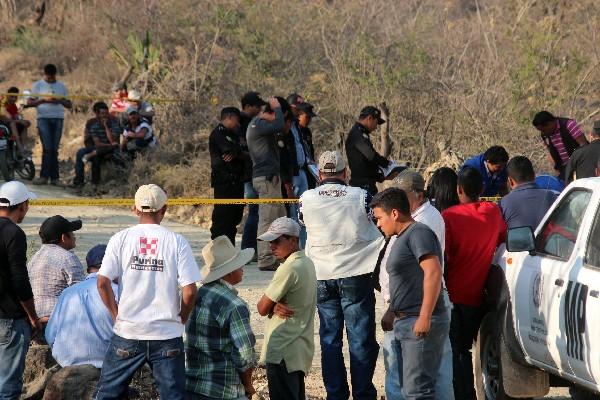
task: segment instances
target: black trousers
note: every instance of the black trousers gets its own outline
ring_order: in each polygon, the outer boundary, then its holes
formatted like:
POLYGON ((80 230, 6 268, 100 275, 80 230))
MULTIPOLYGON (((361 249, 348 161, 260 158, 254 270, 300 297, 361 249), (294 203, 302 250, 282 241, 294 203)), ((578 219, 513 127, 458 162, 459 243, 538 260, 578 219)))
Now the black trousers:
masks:
MULTIPOLYGON (((238 205, 215 205, 212 212, 211 239, 214 239, 219 236, 224 235, 229 238, 233 245, 235 245, 235 238, 237 231, 237 226, 241 221, 243 216, 244 204, 238 205)), ((214 199, 244 199, 244 183, 239 183, 232 183, 220 185, 214 185, 214 199)))
POLYGON ((269 394, 271 400, 305 400, 305 385, 304 380, 305 376, 302 371, 296 371, 289 373, 286 368, 285 361, 282 360, 280 364, 267 363, 266 366, 269 394))
POLYGON ((454 304, 451 314, 450 338, 453 355, 453 381, 455 400, 476 400, 476 394, 474 384, 472 356, 471 352, 472 346, 477 337, 478 332, 484 313, 484 307, 475 307, 459 304, 454 304))

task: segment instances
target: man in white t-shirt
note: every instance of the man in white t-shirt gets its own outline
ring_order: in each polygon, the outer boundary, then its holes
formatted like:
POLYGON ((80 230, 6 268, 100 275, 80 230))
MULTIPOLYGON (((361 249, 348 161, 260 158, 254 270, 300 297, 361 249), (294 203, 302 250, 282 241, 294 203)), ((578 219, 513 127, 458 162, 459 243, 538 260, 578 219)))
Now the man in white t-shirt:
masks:
POLYGON ((197 291, 196 283, 201 277, 190 246, 182 236, 159 225, 166 212, 167 195, 158 185, 149 184, 140 187, 135 196, 135 207, 139 220, 139 224, 119 232, 110 239, 98 275, 98 289, 102 299, 115 321, 113 338, 106 354, 95 399, 99 400, 120 398, 137 369, 147 362, 151 365, 160 396, 164 399, 185 399, 185 375, 184 348, 182 337, 185 322, 194 306, 197 291), (111 285, 112 280, 117 280, 119 302, 118 307, 111 285))
MULTIPOLYGON (((419 173, 413 170, 406 170, 395 178, 391 186, 404 190, 408 199, 412 218, 416 221, 425 224, 434 232, 440 243, 443 253, 445 246, 445 223, 440 213, 429 201, 425 192, 425 181, 419 173)), ((386 398, 403 400, 401 377, 402 373, 402 354, 394 335, 393 326, 395 315, 388 310, 384 315, 381 322, 384 333, 383 353, 386 373, 385 382, 386 398)), ((454 400, 453 386, 452 351, 449 336, 445 340, 441 363, 436 382, 436 399, 445 400, 454 400)), ((379 278, 383 300, 387 311, 390 300, 389 279, 386 267, 387 260, 390 250, 396 239, 396 236, 392 236, 386 246, 379 273, 379 278)), ((449 310, 449 299, 445 287, 441 294, 449 310)))
POLYGON ((136 108, 129 106, 126 110, 128 120, 128 124, 124 130, 123 137, 122 150, 129 152, 132 156, 145 148, 151 148, 156 146, 156 141, 151 124, 144 118, 140 114, 136 108))
POLYGON ((70 109, 72 105, 71 101, 64 96, 69 95, 64 84, 56 80, 57 69, 55 65, 51 64, 47 64, 44 68, 44 78, 34 83, 31 90, 32 97, 28 101, 27 106, 37 108, 37 126, 41 141, 43 150, 40 177, 32 182, 35 184, 47 184, 49 180, 52 185, 60 185, 59 175, 58 151, 63 128, 64 116, 64 108, 70 109))

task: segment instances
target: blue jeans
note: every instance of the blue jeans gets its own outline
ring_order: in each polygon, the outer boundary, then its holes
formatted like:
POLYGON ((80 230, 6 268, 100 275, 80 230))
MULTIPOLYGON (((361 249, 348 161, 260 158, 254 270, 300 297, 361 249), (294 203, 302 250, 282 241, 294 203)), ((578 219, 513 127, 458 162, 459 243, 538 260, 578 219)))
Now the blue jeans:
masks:
MULTIPOLYGON (((304 192, 308 190, 308 182, 305 170, 299 169, 299 175, 293 177, 293 181, 294 193, 298 199, 304 192)), ((299 222, 299 206, 296 202, 295 204, 290 204, 290 210, 291 216, 289 217, 293 219, 297 222, 299 222)), ((307 237, 306 228, 301 224, 301 228, 299 240, 299 244, 301 249, 305 248, 306 239, 307 237)))
POLYGON ((40 177, 55 180, 59 178, 59 172, 58 151, 63 128, 63 124, 64 120, 60 118, 41 118, 37 120, 37 124, 43 150, 42 157, 42 163, 40 177))
MULTIPOLYGON (((242 249, 251 248, 257 250, 257 238, 258 222, 259 218, 258 213, 259 208, 258 204, 252 204, 248 206, 248 215, 243 230, 241 246, 242 249)), ((246 182, 244 185, 244 197, 247 199, 258 199, 258 194, 253 187, 251 182, 246 182)))
POLYGON ((146 362, 150 364, 161 399, 170 400, 174 399, 185 400, 185 358, 183 341, 181 337, 165 340, 133 340, 114 335, 105 356, 95 399, 99 400, 110 399, 119 399, 121 394, 125 392, 135 372, 146 362))
POLYGON ((31 335, 31 329, 27 319, 0 319, 0 400, 19 399, 22 389, 23 382, 22 380, 25 367, 25 358, 28 351, 31 335))
POLYGON ((378 396, 372 381, 379 349, 375 336, 375 298, 370 273, 358 276, 338 279, 322 280, 317 281, 317 305, 320 322, 320 334, 322 372, 328 400, 347 400, 350 395, 342 350, 343 327, 345 323, 350 356, 350 369, 353 400, 374 400, 378 396))
MULTIPOLYGON (((396 320, 394 324, 394 334, 401 350, 402 360, 398 360, 399 366, 402 362, 402 372, 403 396, 405 400, 420 399, 439 399, 436 390, 436 383, 440 367, 445 344, 449 336, 450 322, 448 314, 444 312, 440 315, 432 315, 429 335, 423 337, 414 336, 413 329, 417 317, 408 317, 396 320)), ((446 391, 451 390, 447 387, 446 391)))
MULTIPOLYGON (((393 399, 403 400, 402 389, 402 355, 400 345, 395 339, 394 330, 385 332, 384 333, 383 350, 385 369, 386 373, 385 380, 385 386, 386 398, 393 399)), ((445 339, 441 363, 437 377, 435 389, 436 391, 436 398, 442 400, 454 400, 453 379, 453 354, 449 336, 445 339)), ((444 290, 445 303, 450 307, 450 303, 446 290, 444 290)), ((448 313, 450 313, 450 308, 448 308, 448 313)))

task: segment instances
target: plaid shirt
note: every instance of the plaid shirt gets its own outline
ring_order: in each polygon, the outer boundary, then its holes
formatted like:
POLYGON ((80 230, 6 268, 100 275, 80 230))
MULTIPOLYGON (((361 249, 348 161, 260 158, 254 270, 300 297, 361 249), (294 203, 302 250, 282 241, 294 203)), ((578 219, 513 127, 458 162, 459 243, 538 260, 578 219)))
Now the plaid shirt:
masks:
POLYGON ((77 256, 72 252, 64 249, 58 245, 54 244, 42 244, 41 248, 32 258, 28 266, 28 271, 34 298, 35 307, 38 317, 49 317, 57 303, 59 297, 63 290, 74 284, 85 280, 85 275, 83 266, 77 256))
POLYGON ((203 285, 199 288, 195 309, 191 314, 186 327, 186 354, 187 358, 186 379, 186 390, 198 394, 208 397, 224 399, 236 399, 245 395, 245 390, 240 378, 240 373, 255 366, 256 360, 254 351, 255 337, 250 326, 250 314, 247 304, 237 296, 237 291, 227 282, 220 280, 203 285))

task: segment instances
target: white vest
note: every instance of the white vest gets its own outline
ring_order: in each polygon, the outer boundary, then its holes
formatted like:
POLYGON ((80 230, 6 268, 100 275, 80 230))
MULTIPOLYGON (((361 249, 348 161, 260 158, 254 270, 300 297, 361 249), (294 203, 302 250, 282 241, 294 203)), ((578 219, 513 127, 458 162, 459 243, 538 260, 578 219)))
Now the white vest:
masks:
POLYGON ((328 183, 314 189, 306 191, 300 198, 301 210, 307 233, 307 239, 305 253, 314 263, 318 280, 323 280, 345 278, 373 272, 375 267, 381 245, 384 239, 375 225, 368 217, 366 210, 366 191, 360 188, 334 183, 328 183))

